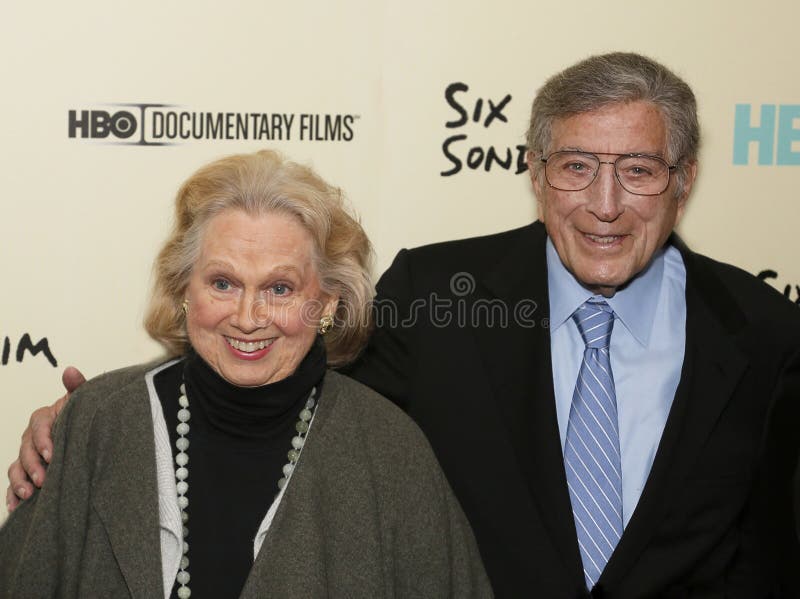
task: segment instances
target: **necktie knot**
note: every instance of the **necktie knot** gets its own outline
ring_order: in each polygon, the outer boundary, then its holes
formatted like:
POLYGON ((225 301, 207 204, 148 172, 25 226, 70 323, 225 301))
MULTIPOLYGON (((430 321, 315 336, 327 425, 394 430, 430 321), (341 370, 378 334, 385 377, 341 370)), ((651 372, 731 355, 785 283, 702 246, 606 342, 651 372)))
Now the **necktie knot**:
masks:
POLYGON ((592 349, 601 349, 609 347, 614 320, 614 312, 605 301, 591 299, 582 304, 575 312, 573 316, 580 333, 587 348, 592 349))

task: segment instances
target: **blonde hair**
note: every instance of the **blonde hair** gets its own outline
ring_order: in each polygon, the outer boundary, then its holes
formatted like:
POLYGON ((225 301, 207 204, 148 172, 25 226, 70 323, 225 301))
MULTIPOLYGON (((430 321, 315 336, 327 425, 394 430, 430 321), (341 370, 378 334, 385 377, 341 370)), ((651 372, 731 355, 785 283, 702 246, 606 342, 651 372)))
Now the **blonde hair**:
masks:
POLYGON ((329 365, 339 366, 354 360, 363 348, 370 333, 373 290, 370 275, 372 247, 361 225, 347 210, 341 190, 328 184, 310 168, 290 161, 273 151, 265 150, 254 153, 225 157, 199 169, 180 188, 175 199, 175 223, 154 264, 154 288, 145 317, 145 329, 171 355, 184 354, 189 345, 182 305, 191 272, 199 255, 202 235, 210 219, 227 209, 238 209, 253 215, 276 212, 295 216, 315 241, 313 257, 322 292, 339 299, 334 316, 335 326, 325 337, 329 365))

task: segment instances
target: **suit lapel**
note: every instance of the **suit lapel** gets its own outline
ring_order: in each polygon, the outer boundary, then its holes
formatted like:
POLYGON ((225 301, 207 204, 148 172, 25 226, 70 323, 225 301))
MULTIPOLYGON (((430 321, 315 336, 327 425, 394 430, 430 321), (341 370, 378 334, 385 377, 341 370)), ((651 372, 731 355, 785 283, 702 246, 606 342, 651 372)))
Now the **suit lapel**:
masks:
POLYGON ((744 319, 729 294, 713 273, 704 268, 676 236, 671 242, 681 251, 686 269, 686 347, 680 381, 651 470, 639 501, 630 521, 600 580, 601 583, 612 584, 622 579, 633 566, 662 520, 674 494, 682 487, 682 482, 702 452, 702 447, 747 367, 747 361, 736 348, 733 335, 744 319))
POLYGON ((481 281, 491 297, 502 300, 509 313, 509 327, 495 326, 475 328, 486 369, 496 390, 495 399, 519 468, 544 524, 560 554, 570 576, 582 581, 582 570, 566 481, 555 406, 550 347, 548 286, 545 248, 546 236, 543 224, 536 221, 517 244, 481 281), (537 307, 525 319, 521 317, 520 306, 532 306, 533 301, 537 307))
MULTIPOLYGON (((155 470, 155 460, 152 421, 147 401, 138 401, 133 396, 108 425, 117 425, 92 452, 102 456, 93 478, 93 491, 91 502, 107 533, 112 549, 132 596, 136 598, 152 597, 154 589, 161 590, 163 586, 160 553, 157 549, 160 545, 155 470)), ((136 391, 147 397, 143 382, 143 389, 136 391)))

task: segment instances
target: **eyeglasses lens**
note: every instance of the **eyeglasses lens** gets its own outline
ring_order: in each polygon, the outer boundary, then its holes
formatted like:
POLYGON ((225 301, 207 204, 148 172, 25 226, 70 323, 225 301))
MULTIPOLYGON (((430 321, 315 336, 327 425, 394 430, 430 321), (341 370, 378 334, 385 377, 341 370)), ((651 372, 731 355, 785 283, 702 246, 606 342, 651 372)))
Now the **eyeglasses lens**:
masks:
MULTIPOLYGON (((622 155, 613 163, 617 177, 624 189, 631 193, 641 195, 657 195, 663 192, 668 186, 670 173, 668 165, 660 158, 648 156, 626 156, 622 155)), ((594 181, 601 163, 596 155, 577 152, 555 152, 547 158, 545 174, 550 185, 563 191, 578 191, 586 188, 594 181)))

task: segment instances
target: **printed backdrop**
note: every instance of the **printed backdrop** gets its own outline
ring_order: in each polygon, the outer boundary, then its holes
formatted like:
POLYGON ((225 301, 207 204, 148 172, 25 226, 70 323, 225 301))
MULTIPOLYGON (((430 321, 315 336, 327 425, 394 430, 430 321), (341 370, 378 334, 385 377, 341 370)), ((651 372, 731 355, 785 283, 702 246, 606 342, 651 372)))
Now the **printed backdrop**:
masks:
POLYGON ((397 3, 354 0, 289 2, 142 1, 132 4, 79 0, 69 3, 7 4, 1 21, 0 186, 0 268, 7 285, 0 306, 0 465, 11 462, 30 411, 60 395, 60 371, 71 363, 90 375, 158 356, 160 348, 145 336, 140 323, 149 287, 151 261, 170 224, 172 197, 181 181, 201 165, 221 155, 270 147, 315 167, 324 177, 345 189, 375 245, 379 274, 400 248, 503 230, 529 223, 536 215, 528 178, 520 172, 527 115, 534 92, 549 75, 590 54, 622 49, 645 53, 669 65, 692 85, 698 97, 704 136, 699 178, 681 233, 693 248, 762 276, 794 302, 800 302, 800 242, 796 232, 800 203, 800 90, 795 45, 800 6, 795 0, 774 0, 765 3, 674 0, 667 4, 640 0, 559 2, 432 0, 397 3))

